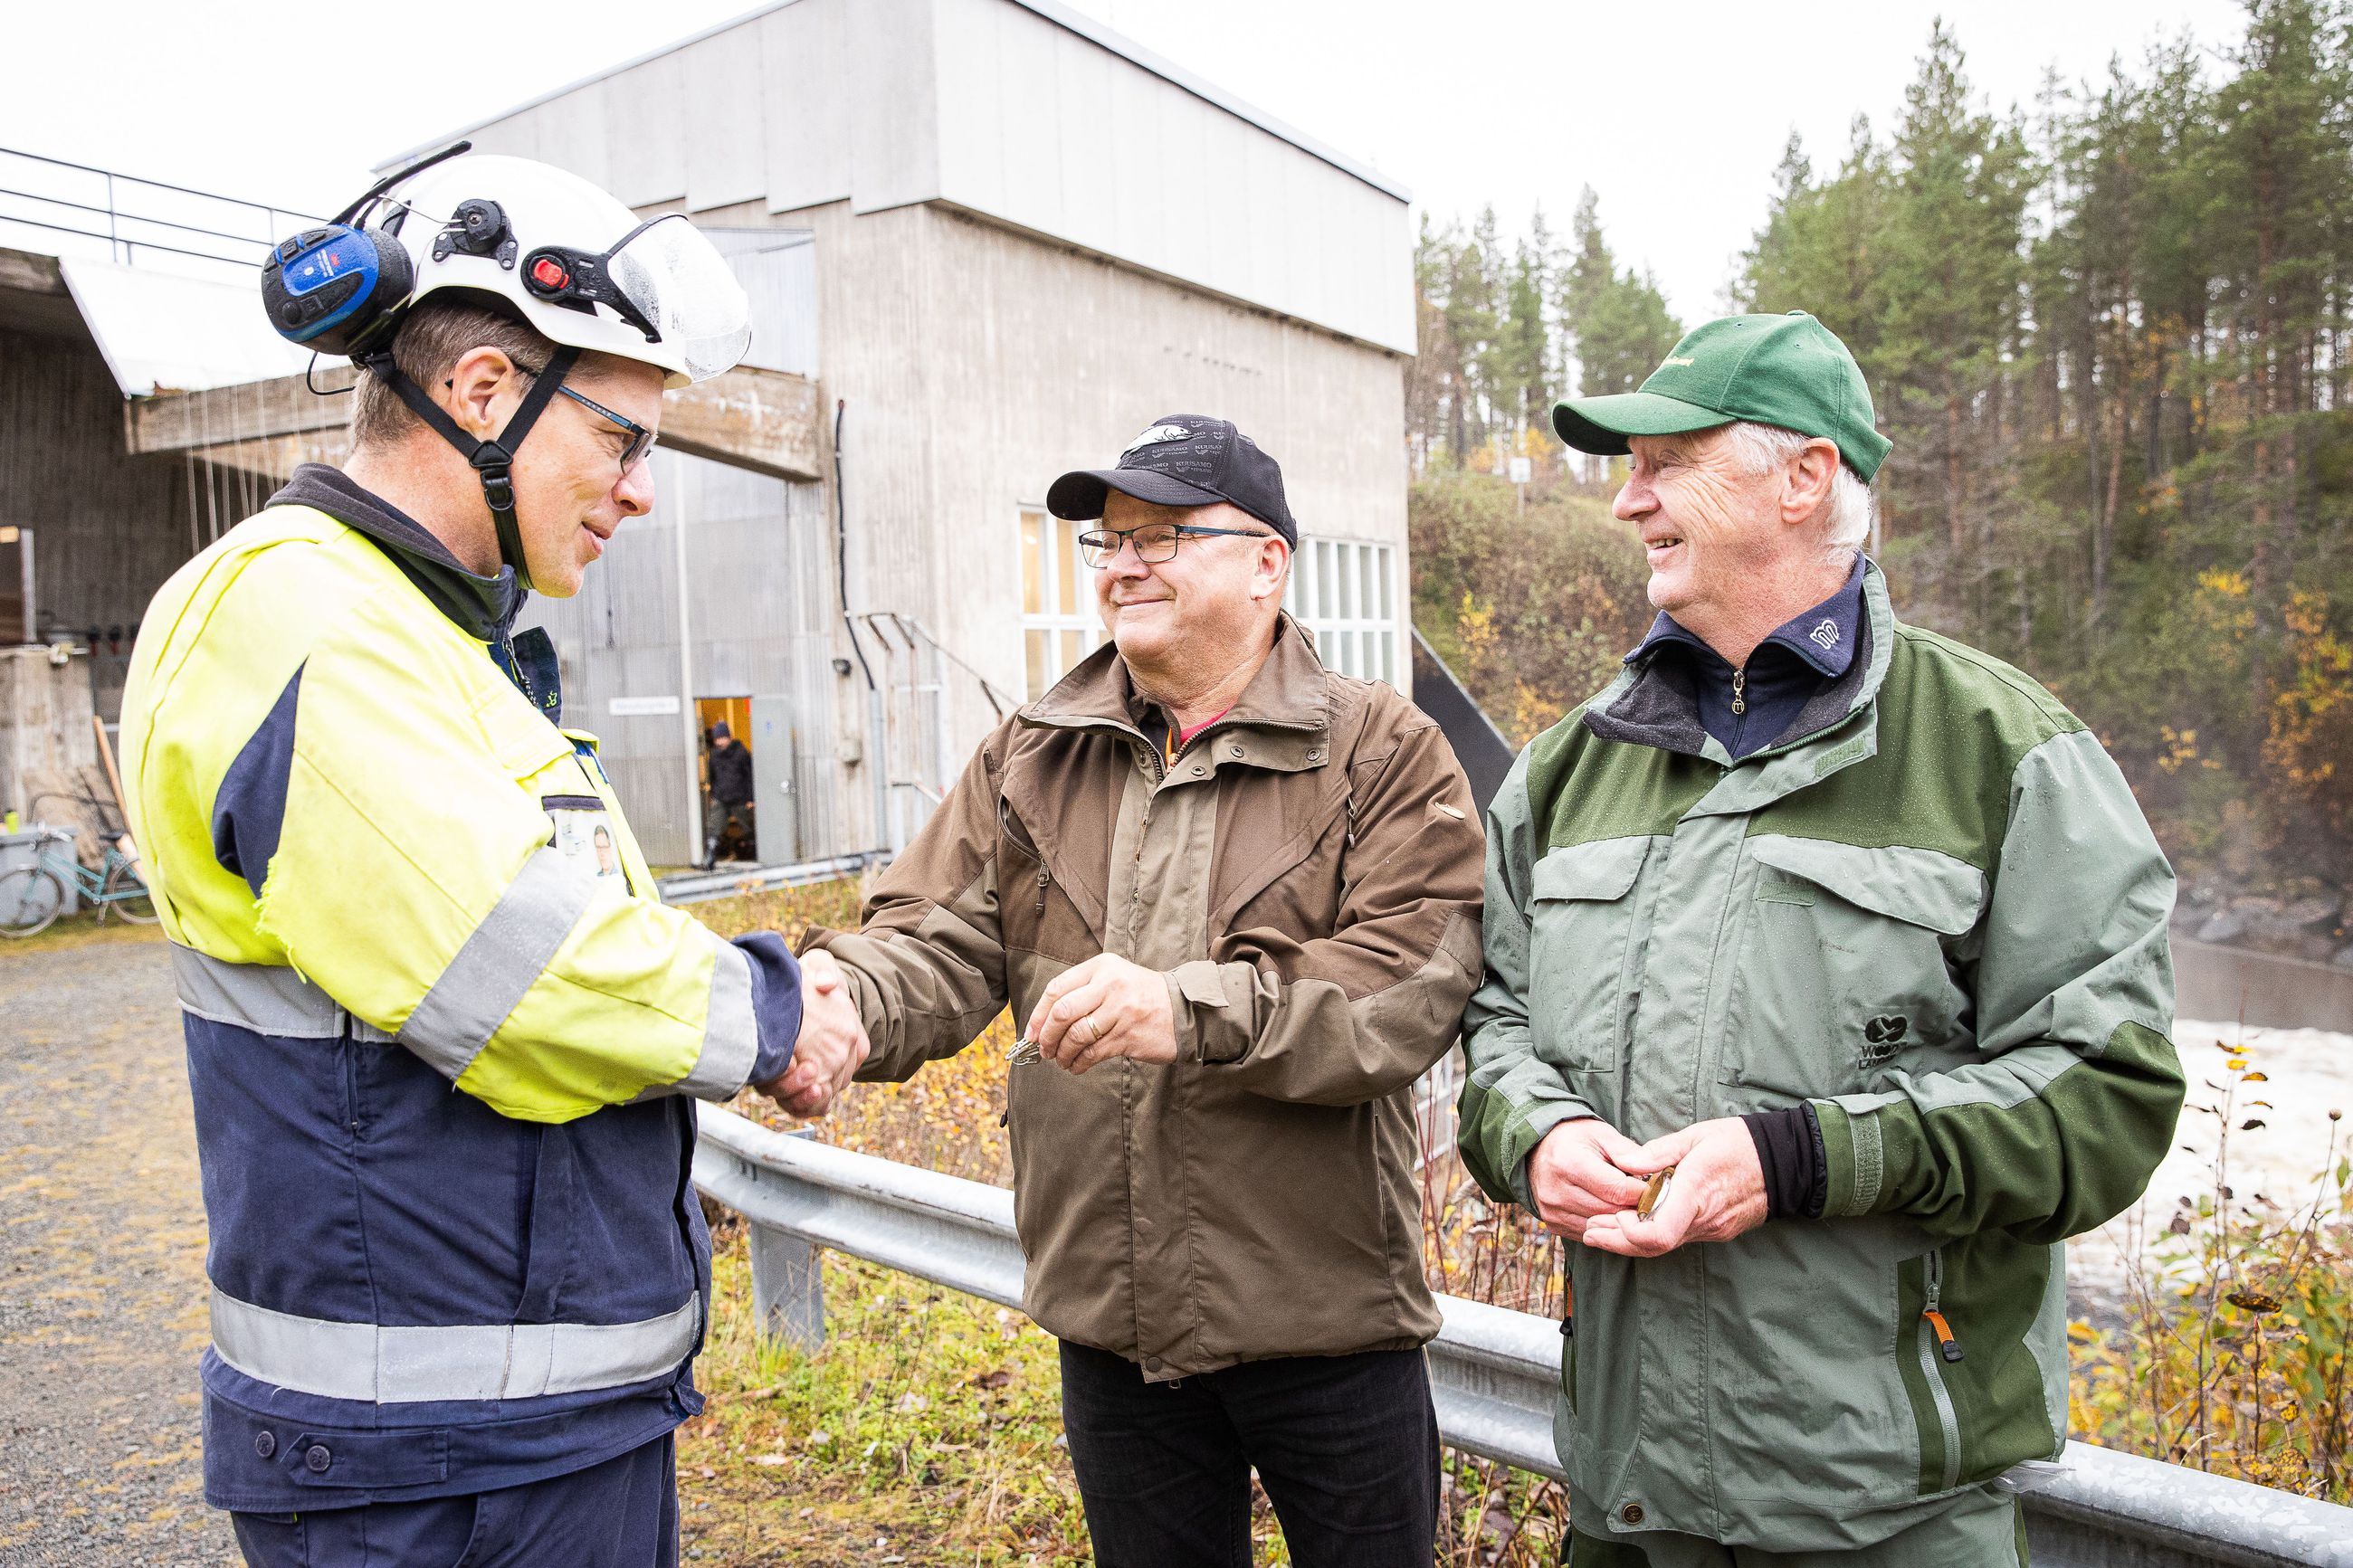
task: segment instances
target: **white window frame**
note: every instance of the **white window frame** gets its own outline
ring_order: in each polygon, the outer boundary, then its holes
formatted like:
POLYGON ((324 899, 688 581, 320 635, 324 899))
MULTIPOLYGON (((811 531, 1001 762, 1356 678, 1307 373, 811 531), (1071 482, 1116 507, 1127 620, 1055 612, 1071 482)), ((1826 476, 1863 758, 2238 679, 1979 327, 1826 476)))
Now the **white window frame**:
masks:
POLYGON ((1389 542, 1303 534, 1296 550, 1285 605, 1295 620, 1314 633, 1317 653, 1328 668, 1359 679, 1384 681, 1403 691, 1402 676, 1410 655, 1404 636, 1402 550, 1389 542))
POLYGON ((1018 510, 1017 536, 1022 612, 1020 618, 1025 700, 1034 701, 1105 640, 1096 608, 1092 569, 1086 566, 1076 542, 1086 524, 1054 517, 1042 504, 1022 504, 1018 510), (1030 529, 1034 520, 1044 543, 1038 609, 1030 609, 1029 601, 1030 529), (1057 609, 1064 582, 1071 584, 1073 611, 1057 609), (1071 657, 1069 634, 1076 634, 1076 656, 1071 657))

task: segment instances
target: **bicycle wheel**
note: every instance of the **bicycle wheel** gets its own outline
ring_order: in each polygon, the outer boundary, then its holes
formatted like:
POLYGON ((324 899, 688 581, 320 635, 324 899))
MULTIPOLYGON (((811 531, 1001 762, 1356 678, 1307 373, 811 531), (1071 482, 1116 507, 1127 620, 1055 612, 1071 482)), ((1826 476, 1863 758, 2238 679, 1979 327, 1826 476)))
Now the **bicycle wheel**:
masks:
POLYGON ((129 862, 119 860, 107 872, 101 891, 100 914, 111 913, 133 923, 153 924, 158 920, 152 895, 129 862))
POLYGON ((56 920, 65 905, 65 887, 52 872, 39 866, 21 866, 0 875, 0 937, 23 938, 37 933, 56 920))

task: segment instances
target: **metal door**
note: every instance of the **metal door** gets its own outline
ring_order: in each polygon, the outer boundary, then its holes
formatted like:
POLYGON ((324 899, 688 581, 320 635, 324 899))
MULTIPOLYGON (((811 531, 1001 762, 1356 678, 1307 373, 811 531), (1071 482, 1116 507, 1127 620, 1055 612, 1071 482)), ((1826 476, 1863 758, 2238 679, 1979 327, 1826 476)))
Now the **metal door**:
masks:
POLYGON ((793 764, 795 751, 789 698, 771 695, 752 697, 749 742, 754 775, 754 799, 758 859, 765 865, 786 864, 807 858, 800 847, 793 764))

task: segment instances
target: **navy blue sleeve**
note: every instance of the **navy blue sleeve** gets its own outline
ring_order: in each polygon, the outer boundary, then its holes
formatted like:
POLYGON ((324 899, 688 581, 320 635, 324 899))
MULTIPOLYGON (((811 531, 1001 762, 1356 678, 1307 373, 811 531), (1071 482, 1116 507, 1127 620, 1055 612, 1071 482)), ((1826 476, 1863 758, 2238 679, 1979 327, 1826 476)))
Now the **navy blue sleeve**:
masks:
POLYGON ((779 933, 764 931, 735 938, 733 942, 750 960, 753 973, 754 1007, 758 1034, 758 1054, 749 1079, 754 1085, 765 1083, 783 1074, 792 1059, 802 1016, 800 967, 779 933))
POLYGON ((301 669, 298 669, 258 729, 242 747, 221 781, 211 820, 214 848, 218 864, 244 879, 259 899, 280 837, 290 776, 301 669))

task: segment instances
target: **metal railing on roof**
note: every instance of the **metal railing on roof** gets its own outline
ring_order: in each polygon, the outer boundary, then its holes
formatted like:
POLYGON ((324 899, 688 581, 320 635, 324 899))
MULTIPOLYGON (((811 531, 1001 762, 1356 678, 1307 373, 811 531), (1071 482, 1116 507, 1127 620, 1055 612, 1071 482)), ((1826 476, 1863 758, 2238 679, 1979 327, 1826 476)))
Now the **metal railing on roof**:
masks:
MULTIPOLYGON (((764 1331, 814 1347, 824 1336, 824 1304, 816 1249, 829 1247, 1018 1310, 1024 1274, 1009 1191, 786 1135, 706 1103, 692 1172, 702 1193, 744 1215, 750 1228, 754 1317, 764 1331)), ((2353 1568, 2353 1509, 2072 1441, 2059 1462, 2020 1465, 2004 1480, 2021 1496, 2036 1568, 2353 1568)), ((1554 1322, 1462 1298, 1439 1297, 1444 1325, 1427 1351, 1440 1433, 1449 1447, 1559 1479, 1564 1476, 1551 1440, 1561 1342, 1554 1322)))
POLYGON ((0 232, 11 225, 106 244, 108 258, 130 264, 147 251, 240 267, 259 267, 272 245, 292 230, 322 221, 298 211, 0 146, 0 232))

